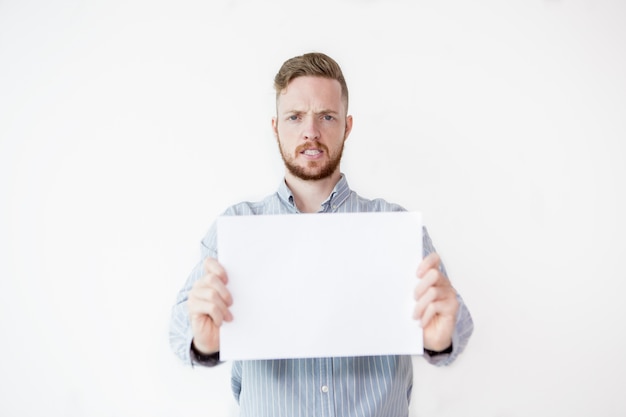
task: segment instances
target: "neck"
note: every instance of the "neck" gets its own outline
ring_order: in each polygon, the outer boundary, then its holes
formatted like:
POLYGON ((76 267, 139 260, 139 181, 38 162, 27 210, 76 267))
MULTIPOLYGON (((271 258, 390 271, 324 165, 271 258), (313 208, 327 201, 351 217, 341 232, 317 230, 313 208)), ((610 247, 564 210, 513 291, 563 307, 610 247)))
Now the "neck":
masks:
POLYGON ((294 176, 289 172, 286 173, 285 180, 294 197, 296 206, 300 212, 307 213, 316 213, 320 210, 321 205, 328 197, 338 182, 341 176, 339 168, 330 176, 321 180, 303 180, 294 176))

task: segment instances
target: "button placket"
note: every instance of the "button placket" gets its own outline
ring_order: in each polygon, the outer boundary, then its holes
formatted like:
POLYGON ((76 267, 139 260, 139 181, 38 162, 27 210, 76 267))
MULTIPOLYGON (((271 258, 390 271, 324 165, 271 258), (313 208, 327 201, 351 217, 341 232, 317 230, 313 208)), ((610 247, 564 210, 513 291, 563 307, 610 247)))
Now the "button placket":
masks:
POLYGON ((333 403, 334 399, 332 394, 333 362, 332 358, 324 358, 320 360, 320 375, 318 388, 322 407, 322 416, 327 417, 335 417, 335 407, 333 403))

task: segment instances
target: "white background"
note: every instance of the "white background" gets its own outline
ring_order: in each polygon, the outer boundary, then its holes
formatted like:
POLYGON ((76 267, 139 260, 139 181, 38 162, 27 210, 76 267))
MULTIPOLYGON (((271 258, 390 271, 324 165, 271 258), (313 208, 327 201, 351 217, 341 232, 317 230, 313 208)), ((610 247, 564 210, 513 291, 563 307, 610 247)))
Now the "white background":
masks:
POLYGON ((229 364, 210 370, 185 368, 168 349, 169 307, 199 255, 198 243, 214 218, 229 205, 245 199, 255 200, 275 190, 283 172, 269 125, 273 110, 272 78, 284 59, 313 50, 329 53, 341 63, 350 87, 354 129, 348 142, 343 167, 351 186, 365 197, 382 197, 422 213, 454 283, 471 309, 477 329, 465 354, 449 368, 434 368, 415 358, 414 416, 620 416, 626 413, 623 391, 626 381, 624 233, 626 158, 626 5, 618 0, 340 1, 87 1, 0 0, 0 391, 1 416, 236 416, 229 386, 229 364))

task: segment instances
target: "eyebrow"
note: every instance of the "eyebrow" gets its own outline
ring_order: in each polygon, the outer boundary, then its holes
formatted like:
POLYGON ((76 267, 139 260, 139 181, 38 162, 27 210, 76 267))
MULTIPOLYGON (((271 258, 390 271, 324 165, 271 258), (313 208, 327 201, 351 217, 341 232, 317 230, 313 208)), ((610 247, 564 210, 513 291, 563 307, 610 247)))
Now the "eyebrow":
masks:
MULTIPOLYGON (((325 114, 338 115, 339 113, 338 111, 327 109, 322 109, 322 110, 314 112, 315 115, 325 114)), ((300 110, 294 109, 290 109, 292 110, 287 110, 282 113, 285 114, 298 114, 307 113, 307 111, 300 110)))

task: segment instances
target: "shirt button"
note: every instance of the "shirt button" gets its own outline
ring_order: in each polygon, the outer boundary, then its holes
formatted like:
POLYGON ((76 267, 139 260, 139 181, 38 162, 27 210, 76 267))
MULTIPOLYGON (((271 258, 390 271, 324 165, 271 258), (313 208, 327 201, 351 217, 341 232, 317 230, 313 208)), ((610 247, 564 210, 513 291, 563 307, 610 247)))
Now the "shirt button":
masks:
POLYGON ((324 393, 328 393, 329 389, 329 387, 325 385, 321 387, 321 391, 324 393))

